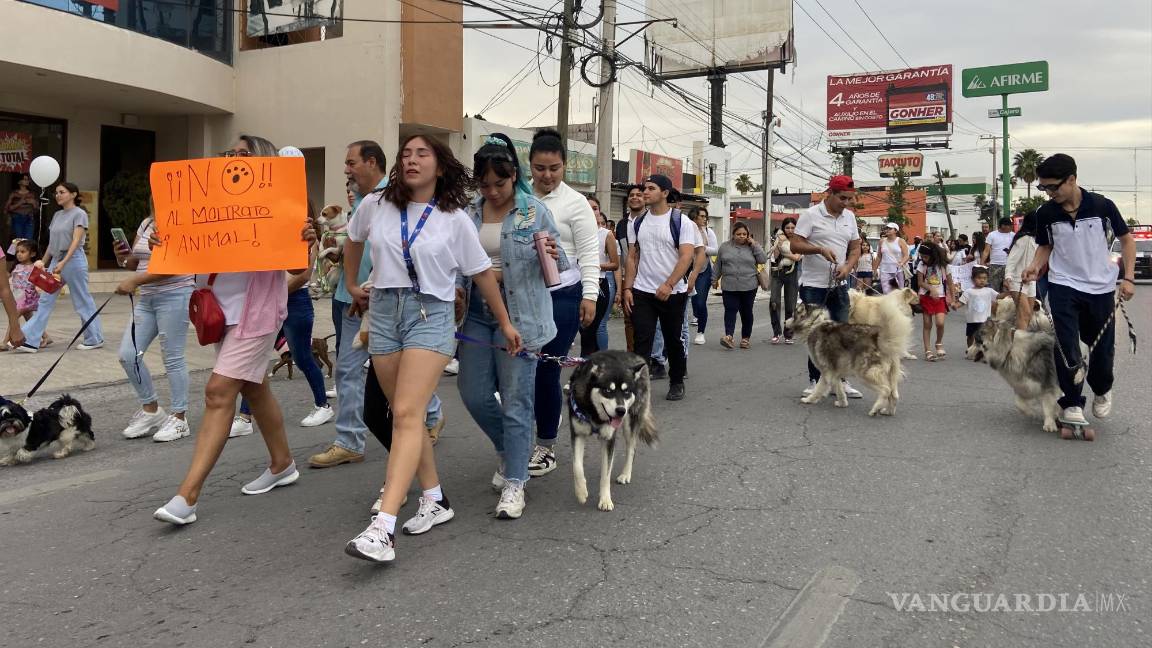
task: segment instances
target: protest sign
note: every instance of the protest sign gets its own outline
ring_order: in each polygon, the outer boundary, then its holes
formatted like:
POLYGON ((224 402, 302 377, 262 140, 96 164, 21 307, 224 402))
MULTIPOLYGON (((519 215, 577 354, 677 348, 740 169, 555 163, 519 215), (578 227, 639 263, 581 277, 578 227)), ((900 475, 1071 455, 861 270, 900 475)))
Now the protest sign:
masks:
POLYGON ((231 157, 153 163, 149 172, 158 232, 162 244, 153 250, 149 271, 159 274, 193 274, 294 269, 308 267, 307 245, 300 236, 307 220, 307 195, 304 158, 231 157))

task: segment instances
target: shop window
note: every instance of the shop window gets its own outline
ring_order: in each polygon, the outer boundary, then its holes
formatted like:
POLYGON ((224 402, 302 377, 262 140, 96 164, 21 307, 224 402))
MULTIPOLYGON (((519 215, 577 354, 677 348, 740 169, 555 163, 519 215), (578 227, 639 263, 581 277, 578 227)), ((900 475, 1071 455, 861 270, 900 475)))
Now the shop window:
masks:
POLYGON ((239 0, 239 15, 240 47, 242 51, 321 41, 342 36, 343 0, 239 0))
MULTIPOLYGON (((60 181, 68 178, 65 166, 67 126, 65 121, 32 116, 0 113, 0 198, 7 207, 12 200, 13 212, 22 215, 32 211, 26 200, 12 199, 13 193, 20 191, 20 181, 28 172, 29 166, 33 158, 44 155, 57 159, 61 166, 60 181)), ((12 224, 12 213, 0 213, 0 244, 7 250, 13 235, 12 224)), ((44 194, 43 188, 32 185, 28 188, 35 196, 37 207, 34 214, 38 232, 40 219, 39 201, 42 194, 50 198, 50 192, 44 194)), ((51 199, 43 209, 43 219, 45 223, 58 208, 51 199)))

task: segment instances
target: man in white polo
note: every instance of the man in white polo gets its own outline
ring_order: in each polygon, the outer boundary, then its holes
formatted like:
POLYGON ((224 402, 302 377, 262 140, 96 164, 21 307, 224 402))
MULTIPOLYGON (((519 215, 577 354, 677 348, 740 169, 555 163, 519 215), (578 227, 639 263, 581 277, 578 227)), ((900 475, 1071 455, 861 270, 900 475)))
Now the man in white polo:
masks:
MULTIPOLYGON (((847 208, 855 199, 854 182, 850 176, 839 175, 831 177, 825 199, 806 210, 798 218, 794 232, 789 238, 792 253, 806 255, 799 281, 799 298, 807 305, 827 308, 831 320, 838 322, 848 322, 850 305, 846 280, 856 267, 861 251, 860 247, 861 237, 854 212, 847 208)), ((810 394, 820 377, 820 370, 808 359, 809 385, 803 395, 810 394)), ((848 398, 862 398, 862 394, 845 381, 844 390, 848 398)))

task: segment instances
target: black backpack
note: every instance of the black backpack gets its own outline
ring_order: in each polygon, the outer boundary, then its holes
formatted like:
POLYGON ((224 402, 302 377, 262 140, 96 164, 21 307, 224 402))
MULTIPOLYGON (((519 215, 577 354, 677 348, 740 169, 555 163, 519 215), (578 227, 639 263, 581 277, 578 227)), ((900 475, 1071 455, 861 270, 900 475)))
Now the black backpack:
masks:
MULTIPOLYGON (((678 250, 680 243, 680 237, 681 225, 680 221, 681 213, 679 209, 673 208, 670 215, 669 226, 671 234, 674 244, 674 248, 678 250)), ((648 209, 633 222, 633 227, 635 239, 635 244, 639 250, 639 231, 644 219, 649 212, 648 209)), ((692 266, 690 264, 688 273, 684 276, 683 280, 687 282, 688 277, 692 270, 692 266)))

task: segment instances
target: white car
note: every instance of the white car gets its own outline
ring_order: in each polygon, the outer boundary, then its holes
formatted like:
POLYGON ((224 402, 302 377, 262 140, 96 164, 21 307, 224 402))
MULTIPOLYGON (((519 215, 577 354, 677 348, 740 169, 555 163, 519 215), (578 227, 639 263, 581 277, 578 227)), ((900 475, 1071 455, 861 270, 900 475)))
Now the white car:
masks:
MULTIPOLYGON (((1152 239, 1142 238, 1135 239, 1136 247, 1135 278, 1140 279, 1152 279, 1152 239)), ((1111 250, 1112 259, 1120 268, 1122 274, 1123 272, 1123 264, 1121 252, 1121 242, 1117 240, 1113 242, 1111 250)))

